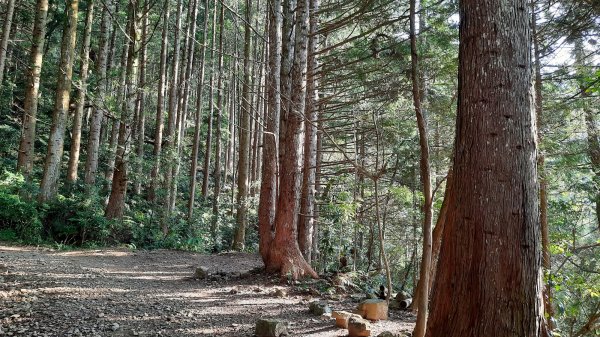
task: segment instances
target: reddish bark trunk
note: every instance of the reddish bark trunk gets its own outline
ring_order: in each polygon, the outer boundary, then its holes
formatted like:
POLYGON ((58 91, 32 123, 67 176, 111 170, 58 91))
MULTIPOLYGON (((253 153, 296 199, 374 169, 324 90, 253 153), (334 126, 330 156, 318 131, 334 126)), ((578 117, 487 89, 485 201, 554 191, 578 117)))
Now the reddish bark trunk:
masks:
POLYGON ((531 39, 527 0, 462 0, 460 4, 460 17, 459 92, 457 122, 457 134, 454 158, 454 186, 461 187, 452 189, 434 288, 426 336, 463 337, 539 337, 542 318, 540 236, 536 171, 536 157, 535 124, 531 88, 531 62, 530 47, 531 39))

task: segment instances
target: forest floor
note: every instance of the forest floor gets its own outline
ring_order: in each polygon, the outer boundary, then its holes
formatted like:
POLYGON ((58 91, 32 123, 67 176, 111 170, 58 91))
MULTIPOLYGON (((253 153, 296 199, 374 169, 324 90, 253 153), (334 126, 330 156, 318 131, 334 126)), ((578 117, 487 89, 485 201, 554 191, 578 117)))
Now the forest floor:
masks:
MULTIPOLYGON (((320 298, 319 293, 304 284, 291 285, 257 271, 263 264, 257 255, 241 253, 227 253, 216 255, 205 255, 188 252, 163 250, 147 251, 132 251, 122 248, 93 250, 58 251, 46 248, 5 245, 0 242, 0 336, 253 336, 256 319, 264 317, 281 319, 290 322, 290 336, 346 336, 348 330, 335 328, 334 321, 311 315, 308 310, 309 302, 320 298), (204 280, 194 279, 194 273, 197 266, 204 266, 215 275, 204 280)), ((412 315, 402 311, 390 311, 390 320, 372 323, 372 337, 383 331, 402 332, 411 331, 414 319, 412 315)), ((334 296, 331 305, 334 310, 353 310, 356 306, 349 293, 334 296)))

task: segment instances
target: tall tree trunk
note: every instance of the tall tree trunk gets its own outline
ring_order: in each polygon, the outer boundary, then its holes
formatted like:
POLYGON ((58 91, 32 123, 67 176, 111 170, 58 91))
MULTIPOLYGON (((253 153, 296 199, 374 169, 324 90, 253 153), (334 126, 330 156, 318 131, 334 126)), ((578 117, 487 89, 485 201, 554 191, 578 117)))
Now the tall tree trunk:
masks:
MULTIPOLYGON (((537 161, 538 169, 540 208, 540 220, 542 251, 542 263, 545 273, 551 273, 550 245, 548 219, 547 215, 548 205, 548 201, 547 182, 545 168, 545 157, 542 147, 539 148, 537 161)), ((541 54, 539 46, 540 38, 537 33, 537 19, 535 1, 531 1, 532 17, 532 25, 534 60, 534 73, 535 107, 537 127, 537 141, 541 145, 543 124, 543 105, 542 86, 541 63, 541 54)), ((556 328, 554 321, 554 310, 552 304, 552 288, 549 283, 545 283, 543 292, 544 306, 544 323, 545 334, 550 335, 551 331, 556 328)))
POLYGON ((410 0, 410 24, 411 58, 411 74, 413 101, 419 134, 420 154, 420 173, 424 197, 423 206, 424 217, 423 224, 423 238, 422 259, 420 267, 420 276, 418 286, 418 296, 419 300, 416 306, 418 309, 418 313, 413 335, 416 337, 423 337, 425 334, 428 314, 429 292, 429 280, 431 265, 432 243, 432 199, 431 172, 429 160, 428 129, 424 114, 422 110, 421 103, 417 49, 416 14, 416 0, 410 0))
POLYGON ((94 0, 89 0, 87 9, 81 54, 80 77, 78 92, 77 102, 73 119, 72 134, 70 153, 68 164, 67 177, 67 182, 74 183, 77 179, 81 142, 82 122, 85 106, 85 101, 87 90, 87 82, 89 67, 89 60, 91 33, 93 21, 94 0))
POLYGON ((187 216, 189 221, 192 221, 196 190, 196 180, 198 168, 200 138, 202 119, 202 110, 204 107, 204 87, 206 55, 206 48, 208 28, 209 13, 210 5, 209 0, 205 0, 204 5, 204 24, 202 38, 203 36, 203 42, 201 46, 200 72, 199 77, 199 81, 197 89, 194 135, 191 159, 190 176, 190 197, 188 203, 188 212, 187 216))
POLYGON ((452 188, 436 277, 433 289, 431 307, 426 336, 469 337, 483 336, 498 337, 539 337, 542 318, 540 236, 536 171, 536 134, 531 91, 531 29, 529 23, 529 7, 526 0, 462 0, 460 4, 459 88, 453 185, 461 188, 452 188))
MULTIPOLYGON (((296 0, 282 0, 282 11, 283 15, 282 20, 282 44, 281 51, 282 55, 281 64, 281 98, 282 102, 281 109, 281 118, 283 118, 291 108, 292 71, 294 52, 294 15, 296 7, 296 0)), ((282 123, 280 132, 282 138, 285 131, 286 125, 282 123)), ((278 161, 282 162, 283 158, 281 158, 282 153, 279 153, 280 157, 278 161)))
POLYGON ((90 125, 87 148, 87 157, 85 167, 85 175, 84 180, 87 185, 94 185, 97 173, 100 143, 101 137, 102 122, 104 115, 104 109, 100 103, 104 101, 107 85, 107 61, 109 49, 109 33, 110 27, 108 7, 104 7, 101 18, 100 29, 100 33, 98 47, 99 51, 96 66, 96 72, 98 75, 98 79, 96 91, 96 103, 93 109, 90 125))
POLYGON ((141 31, 141 11, 139 11, 139 2, 136 0, 130 0, 128 6, 128 27, 129 27, 127 64, 126 68, 125 109, 122 111, 117 151, 111 191, 105 213, 107 219, 122 218, 124 212, 128 178, 127 174, 129 165, 128 160, 131 144, 131 129, 135 112, 137 95, 138 97, 137 87, 139 60, 139 50, 141 31))
POLYGON ((310 16, 309 23, 310 29, 308 47, 307 72, 306 97, 306 104, 304 114, 307 120, 304 122, 305 130, 303 168, 303 173, 300 204, 300 214, 298 226, 299 244, 300 249, 305 259, 310 262, 312 259, 312 242, 314 227, 315 187, 317 152, 317 130, 316 125, 318 118, 318 105, 317 74, 318 64, 316 56, 318 41, 318 37, 317 33, 319 0, 310 0, 310 16))
POLYGON ((267 85, 267 97, 268 109, 264 119, 266 125, 263 135, 263 161, 262 165, 260 195, 258 211, 259 233, 259 252, 266 266, 269 262, 269 250, 274 234, 275 204, 277 196, 277 181, 279 129, 279 124, 281 107, 280 84, 281 54, 282 32, 282 13, 281 0, 270 1, 269 16, 269 57, 267 85))
POLYGON ((35 17, 30 55, 30 65, 28 71, 27 86, 25 96, 22 129, 18 155, 17 168, 24 176, 29 177, 33 168, 35 132, 37 117, 38 96, 42 66, 46 26, 46 21, 48 10, 48 0, 38 0, 36 6, 35 17))
POLYGON ((299 0, 296 9, 297 14, 294 55, 292 68, 291 109, 283 113, 282 123, 285 127, 285 131, 282 135, 281 144, 281 152, 280 189, 277 203, 275 219, 275 236, 270 248, 270 257, 266 269, 273 271, 278 271, 282 276, 290 274, 293 279, 305 276, 318 277, 314 271, 304 258, 299 248, 297 228, 301 179, 300 169, 301 159, 300 151, 301 147, 301 141, 302 123, 305 105, 306 93, 307 50, 308 38, 309 12, 309 0, 299 0))
POLYGON ((237 250, 243 250, 245 246, 245 233, 248 219, 247 208, 248 182, 250 151, 250 116, 251 112, 250 95, 250 91, 251 71, 250 67, 251 36, 252 0, 246 0, 245 3, 246 10, 245 15, 244 56, 244 71, 243 88, 240 117, 239 144, 238 177, 237 184, 238 191, 237 198, 237 210, 236 219, 237 227, 233 244, 233 248, 237 250))
POLYGON ((215 6, 213 12, 212 28, 211 55, 210 54, 211 61, 210 65, 211 71, 210 77, 209 100, 209 112, 207 124, 207 133, 205 145, 205 149, 203 171, 202 194, 205 201, 208 197, 208 188, 210 172, 210 167, 212 147, 213 131, 214 103, 214 76, 215 72, 214 65, 214 57, 216 42, 216 34, 217 12, 218 6, 215 2, 215 6))
POLYGON ((144 156, 145 125, 146 97, 145 86, 146 88, 147 56, 148 35, 149 15, 149 5, 148 0, 145 0, 142 9, 141 38, 141 45, 139 68, 139 77, 138 94, 136 106, 136 115, 137 119, 136 124, 136 155, 137 159, 136 164, 136 171, 135 178, 134 193, 138 195, 142 193, 142 184, 143 178, 144 156))
MULTIPOLYGON (((167 194, 165 201, 166 216, 169 217, 172 211, 171 196, 173 192, 174 177, 173 176, 176 146, 177 126, 177 113, 179 97, 180 73, 179 69, 180 63, 180 39, 181 35, 183 2, 182 0, 178 0, 177 4, 176 21, 173 48, 173 59, 171 69, 171 83, 169 96, 167 128, 165 133, 166 147, 166 153, 163 157, 166 168, 165 173, 165 187, 167 194)), ((163 233, 166 234, 168 232, 167 221, 163 221, 163 233)))
POLYGON ((187 30, 184 49, 185 53, 184 60, 180 77, 182 82, 179 95, 180 103, 178 107, 177 132, 175 158, 175 164, 173 170, 173 182, 171 186, 172 191, 169 193, 170 197, 171 209, 175 208, 175 204, 177 197, 177 177, 178 179, 181 163, 181 147, 185 136, 188 111, 189 96, 194 63, 195 48, 196 21, 198 10, 198 0, 193 0, 189 2, 188 15, 187 30))
MULTIPOLYGON (((121 120, 120 116, 113 116, 108 148, 107 161, 107 165, 105 174, 105 178, 108 183, 108 188, 110 191, 112 184, 116 158, 118 149, 119 134, 121 125, 121 120)), ((116 88, 117 92, 116 101, 120 109, 122 115, 127 108, 126 105, 126 96, 127 66, 129 51, 130 51, 128 38, 127 40, 127 36, 124 40, 124 45, 122 49, 121 62, 121 73, 119 83, 121 85, 116 88)))
POLYGON ((211 233, 215 247, 219 247, 218 238, 219 210, 219 200, 221 189, 221 175, 222 171, 221 164, 221 120, 223 112, 224 102, 223 103, 224 85, 223 57, 224 49, 223 41, 224 31, 224 12, 225 6, 221 3, 219 18, 219 39, 218 62, 217 99, 217 108, 215 132, 215 163, 213 177, 214 182, 213 191, 212 210, 211 233))
POLYGON ((2 85, 3 81, 6 58, 12 23, 16 0, 8 0, 4 22, 4 25, 2 35, 0 42, 0 88, 2 85))
POLYGON ((154 161, 151 173, 150 192, 149 190, 148 199, 153 202, 156 197, 156 191, 159 186, 158 180, 160 168, 162 147, 164 123, 164 113, 165 97, 167 89, 167 68, 168 40, 169 4, 169 0, 165 0, 163 7, 163 24, 161 48, 160 61, 160 72, 157 97, 157 109, 155 121, 156 121, 154 137, 153 157, 154 161))
POLYGON ((40 202, 45 202, 55 197, 58 191, 58 181, 60 174, 61 161, 63 153, 64 135, 66 126, 70 95, 73 63, 75 51, 76 35, 78 11, 78 0, 69 0, 67 3, 67 21, 63 31, 61 50, 61 57, 59 67, 57 90, 55 105, 52 120, 51 130, 40 189, 40 193, 38 197, 40 202))

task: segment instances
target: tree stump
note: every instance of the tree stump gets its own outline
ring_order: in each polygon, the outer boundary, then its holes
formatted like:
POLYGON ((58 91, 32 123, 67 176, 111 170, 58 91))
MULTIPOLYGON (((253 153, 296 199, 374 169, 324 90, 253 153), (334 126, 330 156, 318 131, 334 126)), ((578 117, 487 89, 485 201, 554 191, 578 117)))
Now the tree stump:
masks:
POLYGON ((359 312, 362 317, 370 320, 387 320, 388 316, 388 305, 385 300, 377 299, 369 299, 360 303, 358 307, 359 312))

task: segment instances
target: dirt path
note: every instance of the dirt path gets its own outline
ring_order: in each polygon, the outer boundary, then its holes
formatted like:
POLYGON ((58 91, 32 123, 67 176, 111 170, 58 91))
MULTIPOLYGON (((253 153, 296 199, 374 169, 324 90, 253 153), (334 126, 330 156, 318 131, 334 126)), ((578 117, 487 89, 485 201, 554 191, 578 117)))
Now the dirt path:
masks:
MULTIPOLYGON (((281 318, 291 323, 291 336, 346 336, 346 330, 335 328, 333 323, 311 315, 307 310, 309 302, 320 298, 309 295, 298 287, 290 287, 273 278, 250 271, 263 265, 257 255, 232 253, 211 256, 177 251, 129 251, 124 249, 86 250, 62 252, 43 248, 9 246, 0 244, 0 336, 253 336, 255 321, 261 317, 281 318), (197 280, 192 277, 198 265, 206 266, 210 271, 221 275, 205 280, 197 280), (286 294, 275 294, 279 288, 286 294)), ((396 332, 411 330, 413 318, 402 312, 391 312, 389 321, 374 323, 372 337, 385 330, 396 332)), ((356 306, 347 297, 332 302, 333 310, 351 310, 356 306)))

